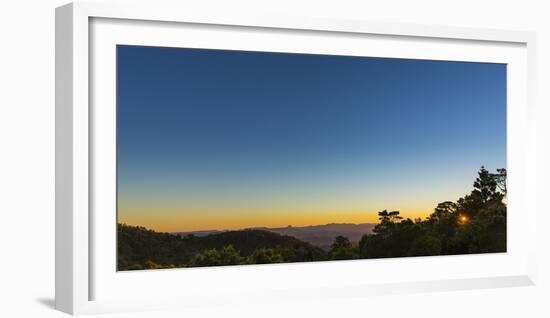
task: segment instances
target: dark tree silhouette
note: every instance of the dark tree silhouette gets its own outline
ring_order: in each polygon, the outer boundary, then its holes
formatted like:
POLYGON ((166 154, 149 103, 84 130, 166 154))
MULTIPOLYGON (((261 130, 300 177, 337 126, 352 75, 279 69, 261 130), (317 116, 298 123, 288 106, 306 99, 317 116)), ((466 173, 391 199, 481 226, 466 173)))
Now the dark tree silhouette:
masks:
POLYGON ((493 174, 481 167, 470 194, 458 199, 457 202, 446 201, 439 204, 425 221, 420 220, 400 219, 398 211, 389 212, 385 210, 378 213, 380 222, 375 228, 373 234, 364 235, 359 242, 359 253, 361 258, 371 258, 454 254, 477 253, 506 252, 506 205, 503 201, 506 194, 506 169, 499 169, 493 174))
POLYGON ((140 227, 135 227, 122 224, 118 225, 118 246, 117 265, 119 270, 133 270, 199 266, 212 266, 293 262, 371 258, 505 252, 506 248, 506 217, 507 209, 504 199, 507 193, 506 182, 507 173, 505 169, 497 169, 497 173, 491 173, 482 166, 474 183, 472 191, 455 202, 445 201, 438 204, 426 219, 403 219, 399 211, 382 211, 378 212, 379 222, 370 234, 363 235, 357 245, 344 236, 336 236, 330 250, 326 252, 320 248, 292 237, 261 230, 247 230, 223 232, 202 237, 191 235, 183 237, 166 233, 159 233, 140 227))
POLYGON ((491 174, 492 178, 496 181, 498 189, 501 192, 505 195, 507 194, 507 188, 506 184, 507 174, 507 170, 503 168, 499 169, 497 169, 497 173, 491 174))
POLYGON ((341 236, 336 236, 329 253, 329 258, 333 260, 337 260, 354 259, 359 257, 358 247, 353 245, 347 237, 341 236))

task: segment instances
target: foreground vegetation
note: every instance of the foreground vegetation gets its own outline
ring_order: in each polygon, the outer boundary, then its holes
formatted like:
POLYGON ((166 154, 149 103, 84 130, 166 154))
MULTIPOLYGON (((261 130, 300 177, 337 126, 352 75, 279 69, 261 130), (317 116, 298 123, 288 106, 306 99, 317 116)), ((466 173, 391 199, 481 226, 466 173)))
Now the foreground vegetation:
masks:
POLYGON ((352 243, 347 237, 336 236, 329 252, 293 237, 262 230, 250 230, 232 231, 198 237, 192 235, 182 236, 165 233, 158 233, 144 228, 118 224, 118 270, 128 270, 249 264, 256 264, 376 258, 506 252, 506 169, 498 169, 496 173, 491 173, 482 166, 474 183, 472 192, 454 202, 448 201, 440 203, 426 219, 403 219, 398 211, 382 211, 378 213, 379 222, 375 227, 372 234, 365 234, 358 243, 352 243))
POLYGON ((118 270, 208 266, 227 265, 318 261, 326 259, 326 252, 320 248, 292 237, 262 230, 247 230, 223 232, 202 237, 192 235, 182 236, 165 233, 158 233, 144 228, 118 224, 118 270))

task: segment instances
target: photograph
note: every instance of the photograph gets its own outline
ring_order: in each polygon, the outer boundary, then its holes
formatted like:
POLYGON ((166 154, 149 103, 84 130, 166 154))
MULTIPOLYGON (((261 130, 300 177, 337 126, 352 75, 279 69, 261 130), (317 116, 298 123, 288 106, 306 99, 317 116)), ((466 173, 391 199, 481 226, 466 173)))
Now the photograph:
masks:
POLYGON ((0 75, 1 83, 2 215, 0 289, 0 318, 147 318, 342 318, 347 317, 416 318, 550 318, 550 203, 550 171, 546 163, 550 162, 550 20, 546 1, 428 1, 176 0, 32 0, 2 2, 0 75))
POLYGON ((454 255, 507 252, 507 64, 358 56, 123 45, 116 45, 116 103, 117 271, 124 271, 215 266, 358 260, 405 257, 454 255))

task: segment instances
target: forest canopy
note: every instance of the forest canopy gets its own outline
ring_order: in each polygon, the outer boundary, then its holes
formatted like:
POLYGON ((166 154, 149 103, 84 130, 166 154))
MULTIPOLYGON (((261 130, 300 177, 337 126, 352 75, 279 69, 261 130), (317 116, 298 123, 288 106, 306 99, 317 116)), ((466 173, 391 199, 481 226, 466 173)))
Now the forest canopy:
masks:
POLYGON ((401 257, 506 252, 506 175, 506 169, 498 169, 493 174, 481 166, 471 192, 455 201, 445 201, 438 204, 426 219, 403 218, 398 211, 389 211, 385 210, 378 212, 379 220, 372 233, 365 233, 357 243, 353 243, 346 236, 336 236, 333 243, 328 251, 288 235, 282 235, 264 230, 254 230, 250 229, 212 234, 201 237, 190 235, 183 236, 167 233, 160 233, 141 227, 119 224, 117 228, 117 243, 118 247, 117 264, 118 270, 130 270, 190 267, 278 263, 401 257))

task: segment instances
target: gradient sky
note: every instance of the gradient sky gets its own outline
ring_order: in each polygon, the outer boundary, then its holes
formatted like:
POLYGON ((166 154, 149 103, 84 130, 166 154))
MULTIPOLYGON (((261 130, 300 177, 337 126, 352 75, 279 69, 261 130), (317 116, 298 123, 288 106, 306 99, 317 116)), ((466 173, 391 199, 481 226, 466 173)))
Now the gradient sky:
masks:
POLYGON ((377 222, 376 212, 384 209, 399 210, 405 217, 424 217, 430 213, 438 202, 457 199, 470 191, 481 164, 492 170, 506 165, 506 65, 494 64, 235 51, 117 46, 118 221, 162 231, 235 229, 247 227, 377 222))

